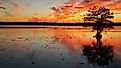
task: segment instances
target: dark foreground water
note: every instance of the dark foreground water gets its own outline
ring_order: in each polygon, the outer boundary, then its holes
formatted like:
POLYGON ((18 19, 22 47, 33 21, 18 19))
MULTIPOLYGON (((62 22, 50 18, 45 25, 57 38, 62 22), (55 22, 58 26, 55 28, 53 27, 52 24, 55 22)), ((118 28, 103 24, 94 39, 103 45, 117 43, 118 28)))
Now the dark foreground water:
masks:
POLYGON ((0 68, 121 68, 121 33, 120 31, 116 32, 104 32, 102 33, 103 37, 101 40, 101 45, 103 45, 99 48, 95 48, 96 43, 96 39, 92 37, 94 36, 96 32, 92 32, 83 30, 79 30, 73 29, 74 30, 66 29, 50 29, 46 28, 32 29, 17 29, 13 28, 15 29, 0 29, 0 68))

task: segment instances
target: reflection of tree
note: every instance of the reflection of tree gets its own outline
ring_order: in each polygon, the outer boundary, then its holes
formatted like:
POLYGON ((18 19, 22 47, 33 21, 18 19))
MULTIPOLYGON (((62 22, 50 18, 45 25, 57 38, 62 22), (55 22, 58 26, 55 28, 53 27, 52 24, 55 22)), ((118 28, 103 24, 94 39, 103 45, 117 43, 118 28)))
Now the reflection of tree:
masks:
POLYGON ((103 29, 108 28, 112 28, 114 27, 110 25, 113 23, 113 22, 107 19, 112 19, 114 18, 113 13, 111 13, 109 9, 105 8, 104 6, 98 7, 99 6, 95 6, 87 12, 89 12, 86 16, 88 17, 84 17, 84 21, 92 21, 98 24, 95 26, 93 26, 93 29, 97 31, 97 33, 94 37, 97 39, 97 43, 93 43, 93 46, 87 45, 82 46, 84 47, 83 51, 83 55, 86 56, 88 63, 90 64, 102 66, 107 65, 111 62, 112 62, 113 54, 113 46, 109 45, 103 45, 101 41, 102 36, 101 33, 103 30, 103 29), (108 24, 109 25, 104 25, 104 24, 108 24))
POLYGON ((99 41, 96 43, 100 42, 98 43, 100 44, 93 43, 93 46, 88 45, 84 45, 83 48, 83 55, 86 56, 88 64, 89 63, 90 64, 102 66, 107 65, 111 62, 112 62, 113 54, 113 46, 111 45, 102 45, 102 42, 100 40, 96 40, 99 41), (96 46, 97 46, 97 47, 96 48, 96 46))

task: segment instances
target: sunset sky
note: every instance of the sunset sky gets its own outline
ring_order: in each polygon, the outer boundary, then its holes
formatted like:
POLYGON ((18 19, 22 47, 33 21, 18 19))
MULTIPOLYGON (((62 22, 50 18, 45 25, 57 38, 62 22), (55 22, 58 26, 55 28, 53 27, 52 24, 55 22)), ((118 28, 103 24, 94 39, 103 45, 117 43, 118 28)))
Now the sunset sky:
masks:
MULTIPOLYGON (((121 13, 121 9, 120 4, 121 6, 121 0, 0 0, 0 21, 14 22, 18 22, 25 21, 23 22, 30 21, 28 22, 35 21, 33 22, 39 21, 56 22, 82 22, 82 19, 85 12, 87 10, 91 7, 97 5, 102 6, 106 6, 106 7, 111 9, 111 11, 116 12, 121 13), (83 16, 80 16, 81 15, 83 16)), ((115 17, 114 21, 116 22, 120 22, 121 20, 120 21, 121 14, 116 14, 114 15, 115 17)))

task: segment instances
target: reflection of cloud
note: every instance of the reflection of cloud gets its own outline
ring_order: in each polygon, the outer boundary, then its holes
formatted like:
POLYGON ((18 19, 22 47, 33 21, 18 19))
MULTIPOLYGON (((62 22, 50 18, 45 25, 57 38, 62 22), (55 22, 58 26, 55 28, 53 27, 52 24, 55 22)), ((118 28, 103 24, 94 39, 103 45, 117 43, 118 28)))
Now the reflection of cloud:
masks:
POLYGON ((67 48, 71 53, 76 52, 81 50, 82 46, 84 40, 81 38, 80 39, 80 34, 79 32, 79 37, 75 32, 74 34, 67 31, 63 31, 57 30, 55 33, 55 38, 54 42, 57 42, 63 45, 65 46, 63 47, 67 47, 67 48))
POLYGON ((94 46, 86 45, 85 45, 83 49, 83 55, 86 56, 88 64, 89 63, 90 64, 102 66, 109 65, 109 63, 113 61, 113 46, 110 45, 102 46, 99 48, 95 48, 94 46))

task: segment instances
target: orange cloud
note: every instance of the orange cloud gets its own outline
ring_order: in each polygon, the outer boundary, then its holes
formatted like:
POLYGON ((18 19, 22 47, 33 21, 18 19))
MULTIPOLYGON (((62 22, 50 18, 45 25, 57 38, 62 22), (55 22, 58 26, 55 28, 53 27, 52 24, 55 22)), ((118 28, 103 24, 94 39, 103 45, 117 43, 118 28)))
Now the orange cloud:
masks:
POLYGON ((17 21, 18 20, 19 22, 20 19, 18 18, 24 17, 24 15, 23 11, 27 8, 31 6, 31 4, 29 3, 16 1, 5 0, 1 0, 0 3, 0 9, 4 9, 4 15, 3 14, 2 12, 3 17, 2 15, 1 17, 8 18, 8 20, 6 19, 2 19, 8 21, 11 19, 12 20, 13 18, 13 21, 17 21), (2 6, 1 7, 1 5, 2 5, 2 6))
POLYGON ((63 0, 65 4, 64 6, 58 8, 54 6, 53 8, 52 6, 51 10, 55 11, 54 12, 51 16, 55 17, 53 18, 56 19, 56 22, 81 22, 83 21, 79 18, 82 18, 84 14, 81 14, 86 12, 84 11, 86 11, 90 8, 94 6, 106 6, 106 7, 111 9, 112 10, 116 10, 121 11, 121 7, 118 5, 121 5, 121 1, 115 0, 117 1, 113 0, 85 0, 81 1, 77 0, 67 0, 69 1, 65 3, 65 1, 63 0))

